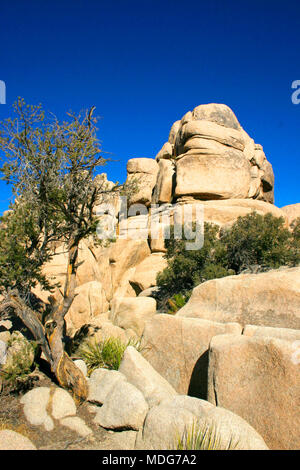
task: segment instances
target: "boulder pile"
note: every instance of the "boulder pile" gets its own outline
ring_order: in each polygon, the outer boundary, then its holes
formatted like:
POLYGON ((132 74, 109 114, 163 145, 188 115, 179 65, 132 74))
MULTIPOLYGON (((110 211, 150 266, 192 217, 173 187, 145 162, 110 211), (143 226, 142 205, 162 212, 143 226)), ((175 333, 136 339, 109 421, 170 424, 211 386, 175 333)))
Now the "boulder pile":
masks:
MULTIPOLYGON (((167 265, 163 232, 167 225, 162 216, 168 216, 174 221, 177 209, 201 203, 205 221, 225 226, 254 211, 263 215, 269 213, 283 218, 287 227, 291 227, 295 219, 300 216, 300 203, 280 208, 274 206, 274 173, 261 145, 255 143, 242 127, 231 109, 223 104, 199 105, 172 125, 168 139, 155 158, 132 158, 127 163, 127 184, 138 186, 127 201, 127 219, 117 220, 122 204, 114 197, 107 201, 113 204, 112 216, 117 226, 117 239, 106 246, 98 246, 91 238, 81 243, 77 279, 77 295, 66 317, 67 332, 74 338, 83 328, 98 342, 111 337, 120 338, 126 345, 131 338, 140 342, 140 353, 132 346, 127 347, 118 372, 97 367, 88 378, 90 410, 94 415, 93 424, 120 434, 130 432, 131 449, 176 449, 176 439, 194 426, 213 429, 218 433, 223 449, 231 442, 239 449, 298 449, 300 444, 300 268, 282 268, 256 274, 245 273, 207 281, 195 287, 187 304, 174 315, 158 313, 155 297, 156 276, 167 265), (156 208, 161 210, 158 237, 151 230, 152 216, 156 208)), ((58 388, 39 387, 26 393, 21 400, 26 420, 50 432, 57 425, 69 427, 83 437, 93 432, 77 415, 76 404, 67 392, 58 388)), ((3 321, 0 325, 0 365, 9 364, 13 355, 28 347, 25 340, 10 332, 11 326, 3 321)), ((45 273, 53 282, 63 282, 67 264, 66 250, 63 245, 57 247, 57 254, 44 268, 45 273)), ((46 301, 49 294, 36 287, 35 293, 46 301)), ((87 367, 83 361, 76 361, 77 365, 87 377, 87 367)), ((12 440, 14 435, 0 433, 0 439, 12 440)), ((31 448, 32 444, 21 440, 18 445, 31 448)), ((54 295, 58 297, 62 295, 58 288, 54 295)), ((29 359, 35 360, 32 350, 29 359)))

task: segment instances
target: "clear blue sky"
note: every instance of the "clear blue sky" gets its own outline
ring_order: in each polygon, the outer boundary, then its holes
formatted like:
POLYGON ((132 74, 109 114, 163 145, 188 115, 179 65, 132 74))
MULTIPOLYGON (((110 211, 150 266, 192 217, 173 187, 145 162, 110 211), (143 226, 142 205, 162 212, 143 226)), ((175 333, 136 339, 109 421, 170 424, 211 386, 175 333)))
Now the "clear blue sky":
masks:
MULTIPOLYGON (((256 142, 262 144, 275 173, 275 202, 279 207, 300 201, 299 179, 300 157, 300 105, 293 105, 291 99, 293 80, 300 80, 300 0, 201 0, 185 2, 181 0, 69 0, 0 0, 0 7, 0 79, 7 83, 7 105, 0 105, 0 120, 11 113, 11 103, 20 95, 29 103, 40 103, 60 117, 69 109, 76 111, 95 105, 97 114, 102 116, 99 127, 99 135, 105 151, 111 152, 118 163, 110 163, 106 170, 110 179, 124 181, 126 174, 126 161, 133 157, 154 157, 168 137, 171 124, 197 105, 212 102, 226 103, 233 109, 242 125, 256 142)), ((0 213, 9 205, 9 189, 1 183, 0 213)))

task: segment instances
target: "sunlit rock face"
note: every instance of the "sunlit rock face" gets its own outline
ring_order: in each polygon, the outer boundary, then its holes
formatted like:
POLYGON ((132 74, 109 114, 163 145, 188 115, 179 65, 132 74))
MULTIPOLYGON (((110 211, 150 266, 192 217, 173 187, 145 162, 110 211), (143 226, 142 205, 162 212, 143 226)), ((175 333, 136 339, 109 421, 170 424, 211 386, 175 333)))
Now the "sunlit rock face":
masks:
MULTIPOLYGON (((258 144, 244 131, 232 110, 224 104, 199 105, 192 111, 188 112, 171 126, 168 140, 154 158, 130 158, 127 163, 127 185, 128 190, 126 218, 118 217, 122 205, 118 193, 111 191, 116 184, 108 180, 105 174, 98 175, 95 180, 103 190, 94 210, 101 227, 109 227, 111 221, 116 228, 116 241, 99 246, 92 240, 86 240, 80 245, 79 258, 80 265, 77 275, 77 296, 66 318, 67 328, 73 331, 112 309, 116 300, 134 298, 156 285, 156 275, 166 267, 165 252, 165 232, 174 221, 175 210, 183 211, 189 205, 197 205, 200 200, 205 221, 222 226, 229 226, 239 217, 255 211, 263 215, 270 212, 275 216, 288 218, 299 212, 298 207, 287 208, 286 213, 275 206, 273 197, 274 177, 272 167, 266 158, 262 146, 258 144), (156 230, 152 230, 152 221, 156 221, 156 230)), ((58 255, 44 267, 46 274, 55 282, 64 283, 67 263, 67 252, 64 246, 57 246, 58 255)), ((46 301, 49 294, 38 289, 36 293, 46 301)), ((60 290, 56 289, 55 296, 61 300, 60 290)), ((199 216, 194 210, 193 220, 199 216)))
MULTIPOLYGON (((172 199, 177 200, 188 195, 200 200, 237 199, 256 199, 274 203, 274 176, 271 164, 267 160, 261 145, 255 143, 253 139, 244 131, 232 110, 224 104, 208 104, 198 106, 192 111, 187 112, 182 119, 175 122, 171 128, 168 141, 163 146, 156 156, 156 161, 169 160, 173 162, 174 172, 166 170, 167 164, 160 165, 159 175, 159 187, 173 188, 172 199)), ((158 191, 154 188, 155 202, 159 202, 158 191)), ((166 198, 162 198, 164 203, 166 198)))

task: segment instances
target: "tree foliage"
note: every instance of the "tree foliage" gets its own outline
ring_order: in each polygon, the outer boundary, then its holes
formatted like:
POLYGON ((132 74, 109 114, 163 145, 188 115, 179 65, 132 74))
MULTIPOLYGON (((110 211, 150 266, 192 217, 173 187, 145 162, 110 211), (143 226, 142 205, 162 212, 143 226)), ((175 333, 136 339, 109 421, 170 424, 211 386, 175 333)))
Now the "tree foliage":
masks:
POLYGON ((284 219, 275 217, 270 213, 263 215, 252 213, 244 217, 239 217, 231 228, 222 231, 221 236, 221 241, 226 247, 226 259, 227 265, 237 273, 256 265, 265 269, 277 268, 284 265, 291 265, 294 263, 293 258, 293 234, 286 228, 284 219))
POLYGON ((105 178, 94 177, 107 160, 103 158, 100 143, 97 137, 96 118, 93 117, 93 108, 80 114, 68 113, 65 121, 59 121, 53 114, 46 114, 41 105, 36 106, 28 105, 21 98, 13 105, 16 117, 7 119, 0 123, 1 178, 12 186, 13 200, 10 210, 1 220, 0 229, 0 288, 6 297, 2 305, 2 311, 10 309, 21 318, 33 333, 42 346, 61 385, 72 389, 79 398, 86 396, 86 385, 64 350, 64 319, 75 297, 76 277, 78 266, 78 252, 80 241, 95 233, 97 222, 95 215, 95 208, 106 195, 118 190, 118 186, 108 188, 105 178), (54 256, 57 243, 65 244, 68 255, 67 273, 61 302, 57 303, 54 299, 49 299, 47 324, 43 327, 39 319, 34 317, 31 289, 38 283, 45 289, 51 289, 50 283, 42 271, 43 266, 54 256))

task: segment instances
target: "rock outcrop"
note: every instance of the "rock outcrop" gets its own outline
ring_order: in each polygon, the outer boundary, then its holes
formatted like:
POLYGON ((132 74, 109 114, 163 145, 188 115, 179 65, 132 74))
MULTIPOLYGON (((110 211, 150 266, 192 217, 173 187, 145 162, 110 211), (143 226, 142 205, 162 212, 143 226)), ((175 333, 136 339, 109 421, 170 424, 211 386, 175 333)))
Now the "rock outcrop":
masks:
POLYGON ((215 444, 219 449, 227 449, 230 443, 236 449, 255 450, 268 449, 263 439, 254 428, 239 416, 232 412, 207 401, 185 395, 177 395, 174 389, 151 366, 134 348, 128 347, 125 352, 124 357, 118 372, 101 369, 96 369, 89 380, 90 398, 94 403, 103 405, 100 407, 96 406, 93 410, 96 414, 93 422, 108 429, 119 431, 124 429, 138 431, 136 438, 135 449, 139 450, 143 449, 166 450, 177 449, 178 439, 184 436, 185 432, 194 426, 204 430, 208 428, 217 434, 215 444), (97 394, 100 401, 94 395, 97 382, 97 394))
POLYGON ((158 153, 156 157, 157 161, 168 159, 175 161, 176 173, 176 184, 174 196, 178 198, 188 195, 196 197, 203 200, 245 198, 251 198, 263 200, 270 203, 274 203, 274 177, 272 167, 266 158, 262 146, 255 144, 253 139, 244 131, 231 109, 223 104, 198 105, 192 112, 186 113, 181 120, 174 123, 170 131, 169 140, 158 153))
MULTIPOLYGON (((77 280, 77 296, 66 318, 68 332, 72 334, 85 324, 92 324, 93 319, 110 312, 102 329, 111 330, 116 326, 124 331, 130 329, 138 335, 142 334, 145 322, 153 314, 147 309, 134 308, 140 302, 135 300, 141 293, 155 287, 157 274, 166 267, 164 231, 168 228, 168 219, 173 222, 175 213, 188 205, 201 203, 205 221, 224 226, 231 224, 239 217, 255 211, 261 214, 271 213, 277 217, 284 217, 288 226, 288 220, 297 213, 297 208, 277 208, 273 203, 274 177, 271 165, 264 154, 262 146, 254 142, 241 126, 232 110, 224 104, 209 104, 198 106, 172 125, 168 140, 154 158, 131 158, 127 164, 127 182, 130 186, 127 219, 118 221, 118 216, 121 206, 120 201, 115 194, 107 194, 95 209, 101 222, 105 216, 101 208, 101 202, 112 205, 111 216, 117 224, 116 240, 107 246, 98 246, 91 240, 84 241, 80 246, 79 261, 77 280), (153 232, 153 217, 158 224, 153 232), (125 308, 126 303, 131 307, 125 308)), ((61 246, 57 248, 58 255, 43 269, 53 282, 64 282, 67 260, 66 250, 61 246)), ((99 183, 110 189, 115 185, 104 174, 97 176, 99 183)), ((36 289, 36 294, 46 301, 49 294, 36 289)), ((223 322, 219 317, 202 316, 205 318, 223 322)), ((295 323, 281 324, 278 326, 295 327, 295 323)), ((57 289, 54 296, 60 297, 62 293, 57 289)), ((246 322, 255 324, 250 317, 246 322)), ((194 219, 201 216, 193 214, 194 219)), ((274 325, 270 321, 267 326, 274 325)))
POLYGON ((225 335, 213 337, 210 345, 209 360, 208 395, 208 401, 214 404, 232 411, 246 420, 264 439, 270 449, 299 449, 300 437, 300 390, 299 361, 293 361, 295 354, 295 348, 293 342, 270 337, 225 335))
POLYGON ((207 385, 208 351, 211 339, 216 335, 228 333, 240 335, 242 331, 242 327, 236 323, 227 323, 227 324, 193 318, 183 318, 166 314, 159 314, 146 324, 142 339, 142 353, 155 370, 167 380, 179 394, 187 394, 201 398, 206 399, 207 395, 207 385))
POLYGON ((243 326, 248 324, 280 328, 300 329, 300 267, 286 268, 258 274, 241 274, 208 281, 194 288, 191 298, 185 306, 177 312, 176 317, 187 317, 200 318, 224 323, 237 322, 243 326))

